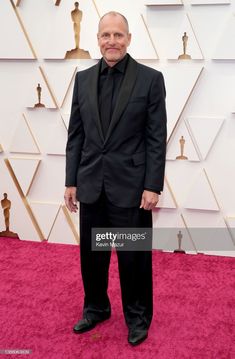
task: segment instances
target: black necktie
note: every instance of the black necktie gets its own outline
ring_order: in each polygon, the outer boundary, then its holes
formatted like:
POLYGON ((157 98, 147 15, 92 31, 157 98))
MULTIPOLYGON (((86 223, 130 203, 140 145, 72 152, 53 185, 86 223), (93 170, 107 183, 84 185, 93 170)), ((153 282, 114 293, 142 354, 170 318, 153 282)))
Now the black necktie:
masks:
POLYGON ((114 69, 110 67, 109 66, 107 76, 103 84, 103 86, 101 90, 100 99, 100 114, 101 122, 104 136, 105 138, 109 127, 112 114, 112 102, 113 90, 114 78, 113 73, 114 75, 114 69))

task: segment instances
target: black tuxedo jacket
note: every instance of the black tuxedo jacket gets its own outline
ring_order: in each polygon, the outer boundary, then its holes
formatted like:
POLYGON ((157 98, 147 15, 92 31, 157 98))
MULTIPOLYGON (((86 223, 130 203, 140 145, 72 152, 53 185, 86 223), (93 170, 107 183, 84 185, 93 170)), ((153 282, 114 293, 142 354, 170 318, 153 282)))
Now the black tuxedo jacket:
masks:
POLYGON ((143 190, 147 189, 155 192, 163 190, 166 146, 166 121, 165 98, 165 88, 162 74, 158 71, 138 63, 130 57, 115 106, 106 138, 103 136, 99 113, 97 93, 100 63, 76 74, 66 150, 66 187, 73 186, 77 187, 77 199, 84 203, 92 203, 97 200, 104 184, 107 197, 114 205, 126 208, 139 206, 143 190))

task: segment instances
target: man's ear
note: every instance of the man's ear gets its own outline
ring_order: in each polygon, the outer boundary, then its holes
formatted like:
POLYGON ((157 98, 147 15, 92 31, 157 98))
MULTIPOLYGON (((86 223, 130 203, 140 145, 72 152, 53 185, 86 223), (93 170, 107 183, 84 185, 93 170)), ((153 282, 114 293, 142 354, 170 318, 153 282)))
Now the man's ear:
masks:
POLYGON ((132 37, 132 34, 130 32, 128 35, 128 47, 130 45, 132 37))

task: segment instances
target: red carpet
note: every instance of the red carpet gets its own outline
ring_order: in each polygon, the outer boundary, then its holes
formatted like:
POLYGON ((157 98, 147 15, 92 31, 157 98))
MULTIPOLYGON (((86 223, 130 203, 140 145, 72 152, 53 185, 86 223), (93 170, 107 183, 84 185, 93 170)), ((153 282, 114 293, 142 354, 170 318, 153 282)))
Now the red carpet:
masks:
MULTIPOLYGON (((4 349, 32 349, 32 354, 25 357, 41 359, 127 359, 151 358, 168 359, 235 359, 235 258, 200 255, 185 255, 153 251, 154 273, 154 315, 148 339, 138 347, 130 347, 127 341, 127 331, 122 313, 116 255, 112 255, 109 292, 112 306, 112 318, 98 326, 93 331, 80 335, 73 334, 72 327, 81 316, 83 297, 83 291, 80 274, 79 251, 78 246, 30 242, 13 239, 0 238, 0 352, 4 349)), ((0 354, 0 359, 20 356, 0 354)))

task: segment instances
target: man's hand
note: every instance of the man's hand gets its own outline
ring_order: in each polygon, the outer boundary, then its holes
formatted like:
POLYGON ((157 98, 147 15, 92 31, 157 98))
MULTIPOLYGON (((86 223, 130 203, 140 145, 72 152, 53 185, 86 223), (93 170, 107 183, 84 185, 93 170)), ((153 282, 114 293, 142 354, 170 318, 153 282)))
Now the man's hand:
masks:
POLYGON ((146 210, 151 210, 155 207, 159 200, 159 195, 157 193, 146 190, 144 190, 142 196, 140 208, 142 208, 146 210))
POLYGON ((76 187, 67 187, 65 191, 64 198, 66 206, 69 210, 70 212, 74 212, 76 213, 78 209, 77 205, 76 192, 76 187))

